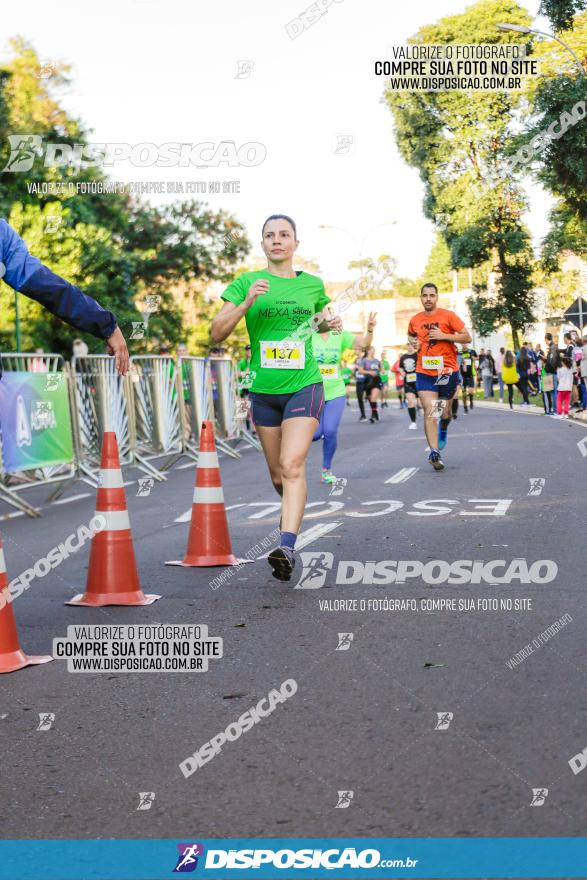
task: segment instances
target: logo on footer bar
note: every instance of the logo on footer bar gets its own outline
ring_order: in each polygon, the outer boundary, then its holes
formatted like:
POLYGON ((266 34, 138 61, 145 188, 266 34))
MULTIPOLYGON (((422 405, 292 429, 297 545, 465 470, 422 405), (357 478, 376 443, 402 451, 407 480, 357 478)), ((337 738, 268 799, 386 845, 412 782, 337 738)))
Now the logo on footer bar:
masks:
POLYGON ((204 849, 202 844, 196 843, 181 843, 176 845, 179 851, 177 863, 173 871, 175 873, 182 873, 193 872, 197 867, 199 857, 203 856, 204 849))

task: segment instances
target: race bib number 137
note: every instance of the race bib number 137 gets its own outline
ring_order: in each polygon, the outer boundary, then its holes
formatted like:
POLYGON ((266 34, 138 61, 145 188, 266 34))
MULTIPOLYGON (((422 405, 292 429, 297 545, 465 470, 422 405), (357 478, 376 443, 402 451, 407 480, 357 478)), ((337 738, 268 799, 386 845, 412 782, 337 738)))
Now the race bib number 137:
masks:
POLYGON ((264 368, 281 369, 304 369, 305 365, 305 345, 303 341, 294 341, 283 340, 279 341, 261 341, 261 365, 264 368))

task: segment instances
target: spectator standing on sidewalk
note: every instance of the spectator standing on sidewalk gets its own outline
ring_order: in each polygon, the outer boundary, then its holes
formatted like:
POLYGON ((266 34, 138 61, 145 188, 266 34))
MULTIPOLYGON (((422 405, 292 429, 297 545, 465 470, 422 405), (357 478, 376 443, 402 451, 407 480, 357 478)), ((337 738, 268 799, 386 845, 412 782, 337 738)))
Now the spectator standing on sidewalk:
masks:
POLYGON ((572 343, 573 341, 572 367, 574 375, 571 399, 571 407, 578 411, 582 411, 581 372, 582 348, 577 334, 573 332, 572 343))
POLYGON ((557 386, 558 378, 557 373, 558 367, 562 364, 558 346, 554 341, 552 333, 545 333, 545 346, 546 350, 545 357, 545 374, 553 377, 552 405, 553 413, 556 411, 557 399, 557 386))
POLYGON ((540 374, 540 385, 542 394, 544 410, 544 414, 548 416, 555 416, 554 391, 554 384, 555 376, 552 372, 552 368, 548 364, 546 356, 543 356, 539 362, 540 374))
POLYGON ((528 370, 528 391, 534 396, 539 393, 539 379, 538 356, 532 347, 531 343, 526 341, 524 344, 530 364, 528 370))
POLYGON ((523 401, 522 405, 529 406, 530 404, 528 397, 528 378, 531 361, 530 361, 526 347, 522 345, 516 361, 516 365, 519 378, 518 386, 523 397, 523 401))
POLYGON ((584 336, 582 340, 582 359, 580 363, 581 387, 581 406, 583 411, 587 409, 587 336, 584 336))
POLYGON ((502 371, 503 361, 505 353, 505 347, 500 347, 499 351, 495 359, 495 366, 499 390, 499 403, 503 403, 504 397, 504 384, 502 376, 502 371))
POLYGON ((482 365, 486 358, 485 348, 481 348, 477 359, 476 380, 476 388, 479 389, 482 387, 482 383, 483 379, 482 374, 482 365))
POLYGON ((558 368, 557 415, 558 418, 568 418, 569 409, 571 394, 573 386, 573 375, 572 362, 570 358, 562 356, 562 366, 558 368))
POLYGON ((508 394, 508 401, 510 409, 513 409, 513 391, 514 387, 519 381, 519 375, 516 368, 516 359, 514 353, 510 350, 505 352, 502 368, 502 375, 504 384, 507 386, 508 394))

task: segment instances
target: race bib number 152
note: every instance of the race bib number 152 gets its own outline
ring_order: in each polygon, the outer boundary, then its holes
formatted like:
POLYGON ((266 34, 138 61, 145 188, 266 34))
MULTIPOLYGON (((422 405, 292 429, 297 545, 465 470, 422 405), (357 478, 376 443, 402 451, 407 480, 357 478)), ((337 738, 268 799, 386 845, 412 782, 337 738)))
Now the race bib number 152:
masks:
POLYGON ((444 366, 444 360, 443 356, 422 356, 422 365, 423 369, 428 370, 436 370, 441 371, 444 366))

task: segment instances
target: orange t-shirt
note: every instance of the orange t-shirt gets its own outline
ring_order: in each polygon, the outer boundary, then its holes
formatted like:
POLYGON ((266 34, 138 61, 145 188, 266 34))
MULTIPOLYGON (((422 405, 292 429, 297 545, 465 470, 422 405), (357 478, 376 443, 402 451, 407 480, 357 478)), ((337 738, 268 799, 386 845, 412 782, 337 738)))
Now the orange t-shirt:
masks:
POLYGON ((417 372, 433 375, 451 372, 458 370, 457 354, 455 344, 444 340, 436 341, 429 339, 429 329, 438 328, 442 333, 455 334, 464 329, 464 323, 454 312, 438 307, 433 313, 420 312, 411 319, 408 328, 408 336, 418 337, 419 345, 417 356, 417 372))

